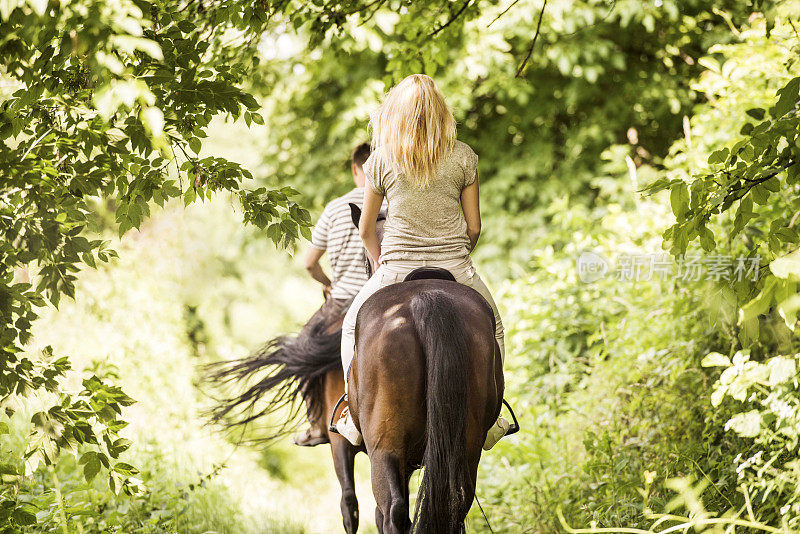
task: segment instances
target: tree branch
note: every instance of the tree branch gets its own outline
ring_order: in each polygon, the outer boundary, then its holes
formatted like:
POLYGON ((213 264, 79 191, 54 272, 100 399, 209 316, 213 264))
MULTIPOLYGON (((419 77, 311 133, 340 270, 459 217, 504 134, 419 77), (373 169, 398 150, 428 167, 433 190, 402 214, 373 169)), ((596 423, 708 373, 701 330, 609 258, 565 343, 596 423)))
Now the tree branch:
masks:
POLYGON ((463 5, 454 16, 441 26, 430 34, 429 33, 429 37, 433 37, 440 32, 446 28, 456 20, 465 10, 472 2, 472 0, 466 0, 463 5))
POLYGON ((509 11, 515 5, 520 1, 518 0, 514 0, 510 5, 492 20, 487 26, 488 29, 492 24, 493 24, 509 11))
POLYGON ((528 50, 527 54, 519 66, 517 71, 514 78, 519 78, 532 54, 535 45, 539 35, 542 21, 547 2, 547 0, 543 0, 543 4, 540 12, 536 30, 535 34, 532 40, 528 50))
POLYGON ((348 11, 344 11, 343 14, 347 16, 358 13, 360 13, 367 10, 373 6, 378 3, 383 4, 386 0, 374 0, 360 7, 352 9, 348 11))

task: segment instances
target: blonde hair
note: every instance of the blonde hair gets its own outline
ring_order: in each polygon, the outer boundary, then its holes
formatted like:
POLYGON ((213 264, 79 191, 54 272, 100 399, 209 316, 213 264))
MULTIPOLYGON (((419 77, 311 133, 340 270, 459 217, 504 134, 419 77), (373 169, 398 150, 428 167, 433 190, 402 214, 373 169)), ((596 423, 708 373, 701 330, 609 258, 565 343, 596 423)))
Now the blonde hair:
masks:
POLYGON ((382 104, 369 122, 373 131, 372 148, 383 147, 390 161, 397 170, 403 173, 412 184, 420 188, 426 188, 435 177, 436 167, 441 158, 447 156, 452 150, 456 137, 456 125, 455 120, 435 82, 428 75, 414 74, 405 78, 388 92, 382 104))

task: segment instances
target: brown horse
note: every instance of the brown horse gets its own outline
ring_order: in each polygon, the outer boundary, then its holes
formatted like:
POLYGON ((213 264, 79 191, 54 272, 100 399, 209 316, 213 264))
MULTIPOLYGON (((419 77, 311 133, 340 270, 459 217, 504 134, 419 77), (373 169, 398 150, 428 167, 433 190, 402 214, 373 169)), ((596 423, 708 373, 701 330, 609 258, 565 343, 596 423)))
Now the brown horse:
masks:
MULTIPOLYGON (((244 392, 218 400, 218 404, 209 414, 212 420, 230 428, 244 426, 258 418, 282 409, 289 409, 287 420, 259 441, 267 441, 286 435, 293 427, 305 405, 307 418, 317 426, 327 429, 336 473, 342 490, 340 505, 345 533, 353 534, 358 530, 359 517, 354 478, 354 461, 357 453, 366 449, 362 446, 355 447, 324 423, 339 417, 341 412, 339 400, 344 395, 344 377, 341 358, 341 325, 350 303, 327 300, 296 336, 281 336, 270 341, 248 357, 234 361, 213 363, 206 367, 206 380, 219 386, 227 387, 251 384, 244 392)), ((381 240, 386 216, 383 211, 378 215, 376 232, 381 240)), ((360 214, 358 207, 351 203, 351 212, 355 222, 360 214)), ((364 254, 365 269, 369 275, 373 271, 364 254)))
MULTIPOLYGON (((341 342, 341 324, 350 302, 342 304, 327 300, 297 336, 282 336, 272 340, 248 357, 230 362, 221 362, 209 365, 206 380, 225 386, 251 384, 243 393, 222 399, 210 414, 213 420, 229 427, 243 426, 264 415, 288 408, 289 416, 286 422, 273 429, 272 433, 262 440, 273 439, 284 435, 293 428, 291 422, 298 420, 304 404, 309 419, 326 428, 324 422, 339 414, 333 412, 338 400, 344 392, 344 384, 340 350, 341 342)), ((329 436, 334 466, 342 490, 340 505, 345 533, 355 534, 359 523, 358 504, 355 491, 354 462, 356 454, 365 448, 352 446, 347 440, 335 433, 329 432, 329 436)))
POLYGON ((350 370, 348 399, 353 419, 362 434, 371 465, 372 486, 377 505, 376 523, 381 534, 419 533, 424 534, 456 534, 464 532, 464 520, 474 498, 478 465, 487 432, 499 415, 502 404, 504 385, 501 356, 496 342, 494 318, 490 306, 478 292, 454 281, 438 279, 418 279, 384 287, 366 300, 359 312, 356 325, 356 353, 350 370), (418 493, 413 525, 409 518, 409 477, 420 465, 425 468, 418 493))

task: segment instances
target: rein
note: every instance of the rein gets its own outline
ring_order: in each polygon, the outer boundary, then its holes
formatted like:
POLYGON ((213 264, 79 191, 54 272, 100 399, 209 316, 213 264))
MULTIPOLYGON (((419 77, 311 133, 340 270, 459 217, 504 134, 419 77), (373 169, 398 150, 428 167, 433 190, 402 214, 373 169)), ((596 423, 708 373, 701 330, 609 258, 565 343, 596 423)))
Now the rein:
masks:
POLYGON ((478 505, 484 519, 489 530, 492 534, 494 534, 494 531, 477 496, 477 491, 475 495, 475 500, 478 505))

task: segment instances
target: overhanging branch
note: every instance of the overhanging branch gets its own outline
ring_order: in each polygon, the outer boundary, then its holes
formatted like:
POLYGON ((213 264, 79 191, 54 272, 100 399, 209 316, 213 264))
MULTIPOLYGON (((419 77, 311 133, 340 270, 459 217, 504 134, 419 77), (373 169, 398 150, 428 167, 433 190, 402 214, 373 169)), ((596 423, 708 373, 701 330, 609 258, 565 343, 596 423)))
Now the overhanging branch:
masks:
POLYGON ((540 13, 535 34, 528 49, 527 53, 525 57, 519 66, 517 71, 514 77, 520 77, 528 62, 532 54, 535 45, 539 35, 542 21, 547 2, 547 0, 544 0, 540 13))

